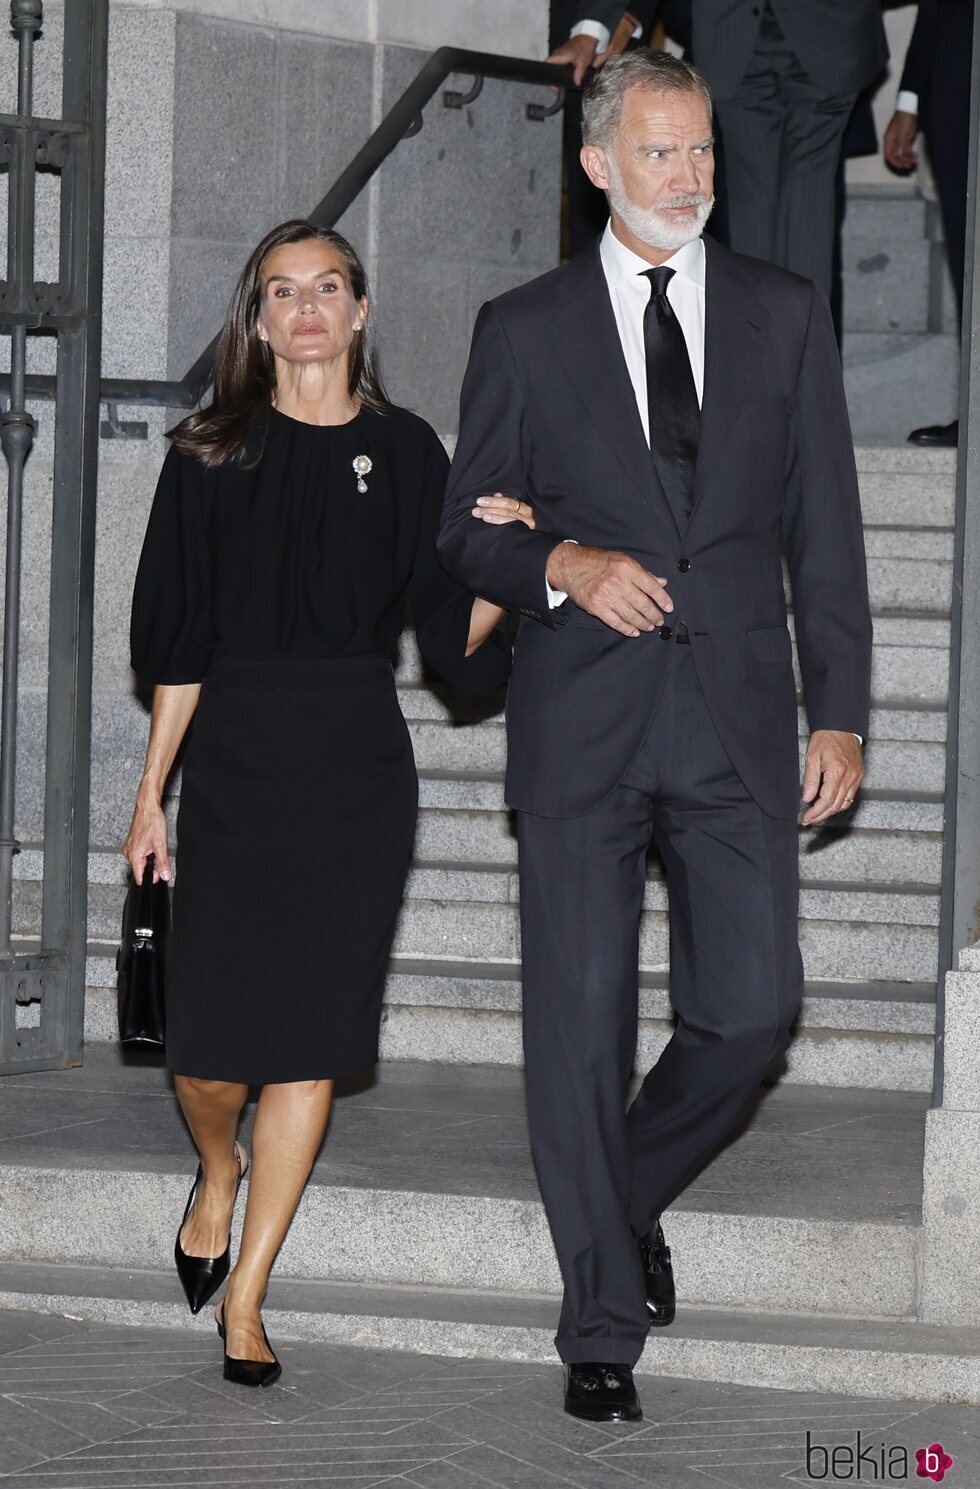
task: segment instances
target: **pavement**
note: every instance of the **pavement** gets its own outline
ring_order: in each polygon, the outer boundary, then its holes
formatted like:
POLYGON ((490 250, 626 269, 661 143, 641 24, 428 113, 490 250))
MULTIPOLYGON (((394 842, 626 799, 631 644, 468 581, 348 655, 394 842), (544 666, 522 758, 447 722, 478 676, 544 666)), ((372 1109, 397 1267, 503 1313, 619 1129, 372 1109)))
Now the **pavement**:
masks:
POLYGON ((9 1312, 0 1314, 0 1481, 32 1489, 194 1489, 226 1485, 249 1489, 404 1486, 414 1489, 617 1489, 774 1489, 832 1481, 924 1484, 944 1482, 952 1489, 980 1486, 980 1412, 970 1407, 860 1399, 669 1379, 637 1378, 646 1416, 636 1426, 590 1425, 562 1414, 560 1368, 291 1343, 280 1348, 285 1373, 279 1386, 255 1393, 222 1382, 218 1338, 203 1326, 199 1332, 102 1326, 59 1317, 9 1312), (917 1476, 915 1451, 938 1443, 954 1463, 937 1477, 917 1476))

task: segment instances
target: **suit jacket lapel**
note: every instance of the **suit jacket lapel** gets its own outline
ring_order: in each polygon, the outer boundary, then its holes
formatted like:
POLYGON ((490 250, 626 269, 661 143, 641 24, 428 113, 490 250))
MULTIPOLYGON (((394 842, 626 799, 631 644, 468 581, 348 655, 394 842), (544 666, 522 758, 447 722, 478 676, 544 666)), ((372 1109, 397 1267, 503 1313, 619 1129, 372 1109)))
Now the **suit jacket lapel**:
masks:
POLYGON ((760 358, 770 327, 770 313, 756 301, 750 287, 742 281, 736 257, 710 239, 705 239, 705 369, 699 444, 695 478, 695 504, 691 519, 697 510, 709 480, 720 459, 738 421, 741 402, 754 389, 760 358))
POLYGON ((646 500, 651 501, 673 521, 672 515, 655 470, 639 414, 596 244, 573 260, 564 279, 560 303, 555 322, 556 351, 565 372, 609 450, 611 459, 616 460, 646 500))

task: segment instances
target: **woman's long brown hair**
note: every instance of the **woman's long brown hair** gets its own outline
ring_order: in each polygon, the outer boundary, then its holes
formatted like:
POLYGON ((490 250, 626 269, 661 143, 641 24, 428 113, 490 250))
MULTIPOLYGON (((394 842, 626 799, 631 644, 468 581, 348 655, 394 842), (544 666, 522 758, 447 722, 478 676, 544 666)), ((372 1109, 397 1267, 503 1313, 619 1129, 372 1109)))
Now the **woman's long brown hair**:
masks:
MULTIPOLYGON (((358 255, 346 238, 331 229, 318 228, 304 219, 292 219, 272 229, 253 251, 238 281, 216 353, 211 404, 187 416, 168 433, 176 448, 212 468, 229 461, 254 464, 261 458, 264 435, 256 442, 257 416, 269 410, 276 386, 274 357, 268 345, 258 337, 256 327, 261 303, 263 266, 269 254, 281 246, 316 239, 334 250, 344 265, 352 295, 359 301, 368 295, 367 277, 358 255)), ((362 330, 355 332, 348 354, 348 389, 352 401, 382 414, 395 409, 384 389, 371 340, 370 309, 362 330)))

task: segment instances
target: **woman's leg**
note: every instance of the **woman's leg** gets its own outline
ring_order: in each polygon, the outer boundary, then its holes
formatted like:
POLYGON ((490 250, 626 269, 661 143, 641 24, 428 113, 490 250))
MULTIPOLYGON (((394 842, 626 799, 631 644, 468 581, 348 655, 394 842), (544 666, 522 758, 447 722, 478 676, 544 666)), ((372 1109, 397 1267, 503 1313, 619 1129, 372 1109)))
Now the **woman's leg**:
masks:
POLYGON ((240 1113, 249 1092, 244 1084, 179 1076, 174 1078, 178 1099, 201 1157, 203 1181, 180 1237, 182 1248, 187 1255, 198 1257, 219 1257, 227 1245, 231 1218, 239 1175, 239 1167, 235 1152, 235 1143, 240 1113))
POLYGON ((226 1349, 230 1357, 267 1362, 274 1358, 263 1339, 260 1312, 272 1266, 297 1207, 325 1131, 333 1093, 333 1080, 318 1080, 265 1085, 261 1093, 252 1132, 252 1160, 242 1241, 237 1263, 231 1273, 222 1312, 226 1333, 226 1349))

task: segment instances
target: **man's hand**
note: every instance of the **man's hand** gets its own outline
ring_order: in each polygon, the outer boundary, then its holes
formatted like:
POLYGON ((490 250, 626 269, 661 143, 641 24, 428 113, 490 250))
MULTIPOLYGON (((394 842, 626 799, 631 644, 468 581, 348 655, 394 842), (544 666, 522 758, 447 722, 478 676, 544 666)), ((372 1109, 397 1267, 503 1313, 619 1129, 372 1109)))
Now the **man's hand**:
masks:
POLYGON ((571 38, 555 51, 546 59, 548 63, 559 65, 570 64, 574 67, 574 81, 576 86, 580 86, 596 55, 598 43, 596 38, 585 34, 580 34, 571 38))
POLYGON ((549 556, 546 577, 551 588, 566 592, 575 604, 623 635, 634 638, 663 624, 664 615, 673 611, 673 603, 665 589, 666 579, 652 575, 633 559, 624 553, 565 542, 554 549, 549 556))
POLYGON ((802 793, 803 802, 810 804, 802 819, 803 826, 814 825, 851 806, 864 775, 862 747, 854 733, 819 729, 811 735, 807 751, 802 793))
POLYGON ((918 131, 918 115, 898 110, 893 115, 885 131, 883 143, 883 151, 886 162, 894 169, 900 171, 908 171, 914 169, 918 162, 918 157, 914 144, 918 131))

